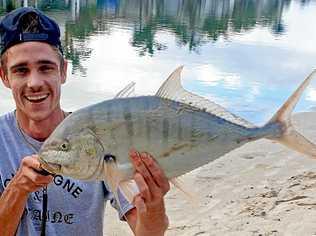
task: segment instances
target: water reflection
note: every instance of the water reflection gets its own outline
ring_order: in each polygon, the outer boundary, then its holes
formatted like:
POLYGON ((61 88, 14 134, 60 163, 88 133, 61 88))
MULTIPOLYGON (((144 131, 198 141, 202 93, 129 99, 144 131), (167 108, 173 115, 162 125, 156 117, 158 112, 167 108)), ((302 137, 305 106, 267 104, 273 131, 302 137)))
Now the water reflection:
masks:
MULTIPOLYGON (((316 32, 310 26, 315 20, 316 1, 282 0, 122 0, 51 0, 47 1, 35 0, 6 1, 0 0, 0 14, 21 6, 34 6, 44 11, 57 20, 61 28, 66 57, 71 60, 69 80, 64 87, 62 102, 67 109, 72 110, 110 97, 132 80, 141 85, 136 87, 137 94, 153 94, 170 71, 181 64, 185 65, 183 76, 185 87, 198 94, 205 96, 247 119, 256 123, 265 122, 284 101, 314 66, 316 32)), ((316 89, 311 87, 301 105, 302 111, 311 106, 316 100, 316 89)), ((0 112, 8 110, 9 96, 0 89, 0 96, 6 103, 0 103, 0 112)))
MULTIPOLYGON (((52 14, 57 11, 66 19, 64 26, 65 30, 63 36, 66 55, 73 63, 73 70, 79 70, 82 74, 86 74, 86 70, 80 62, 91 55, 91 48, 85 48, 90 36, 96 34, 107 34, 116 28, 126 28, 133 31, 130 43, 138 52, 141 56, 147 54, 153 56, 156 51, 165 50, 169 47, 157 39, 157 33, 163 31, 173 34, 179 47, 187 47, 191 50, 198 52, 202 45, 211 41, 215 42, 222 36, 225 40, 229 40, 231 35, 238 33, 244 33, 256 27, 268 27, 276 36, 282 34, 286 31, 286 27, 282 22, 283 11, 290 5, 291 0, 272 0, 268 1, 254 0, 175 0, 171 1, 165 0, 71 0, 52 0, 48 1, 34 0, 1 0, 1 14, 21 6, 33 6, 52 14)), ((299 1, 304 6, 311 1, 299 1)))

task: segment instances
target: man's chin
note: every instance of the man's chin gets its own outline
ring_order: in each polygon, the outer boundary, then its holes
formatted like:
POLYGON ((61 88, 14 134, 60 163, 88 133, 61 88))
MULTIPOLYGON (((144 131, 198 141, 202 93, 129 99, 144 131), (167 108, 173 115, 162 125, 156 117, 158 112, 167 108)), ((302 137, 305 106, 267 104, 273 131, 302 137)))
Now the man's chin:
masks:
POLYGON ((25 113, 28 118, 29 119, 35 121, 42 121, 47 119, 51 116, 49 115, 53 112, 50 110, 41 110, 29 109, 31 110, 26 110, 25 113))

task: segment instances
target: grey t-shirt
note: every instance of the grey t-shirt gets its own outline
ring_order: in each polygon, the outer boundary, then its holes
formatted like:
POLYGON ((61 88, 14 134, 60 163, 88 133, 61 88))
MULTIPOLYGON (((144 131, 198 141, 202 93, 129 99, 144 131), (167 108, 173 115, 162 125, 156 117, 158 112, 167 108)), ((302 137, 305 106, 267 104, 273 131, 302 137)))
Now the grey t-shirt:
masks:
MULTIPOLYGON (((108 191, 106 185, 102 182, 88 182, 80 181, 64 176, 56 175, 53 181, 48 187, 48 205, 46 229, 46 235, 103 235, 103 224, 105 201, 110 200, 112 205, 118 210, 120 219, 129 210, 134 207, 119 194, 121 210, 113 197, 113 194, 108 191)), ((4 189, 15 174, 20 165, 21 159, 26 156, 34 154, 33 150, 25 140, 18 128, 14 112, 10 112, 0 117, 0 194, 4 189)), ((26 207, 18 228, 17 235, 22 236, 31 236, 40 235, 42 214, 42 203, 43 195, 41 190, 29 194, 26 207)), ((28 141, 38 150, 42 143, 24 134, 28 141)))

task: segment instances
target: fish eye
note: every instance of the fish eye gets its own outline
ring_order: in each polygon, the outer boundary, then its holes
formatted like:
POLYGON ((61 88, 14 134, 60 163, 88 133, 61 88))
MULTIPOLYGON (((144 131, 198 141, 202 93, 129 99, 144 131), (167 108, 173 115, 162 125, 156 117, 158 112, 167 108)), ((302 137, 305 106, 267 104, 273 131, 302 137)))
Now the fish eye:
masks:
POLYGON ((60 145, 60 149, 63 151, 68 151, 69 149, 69 144, 65 142, 60 145))

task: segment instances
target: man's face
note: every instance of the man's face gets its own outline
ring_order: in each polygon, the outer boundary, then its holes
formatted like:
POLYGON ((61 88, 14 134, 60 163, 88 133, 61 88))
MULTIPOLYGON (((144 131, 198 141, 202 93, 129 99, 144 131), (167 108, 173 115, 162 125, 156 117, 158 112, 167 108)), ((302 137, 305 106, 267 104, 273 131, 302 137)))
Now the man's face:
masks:
POLYGON ((65 81, 67 64, 62 68, 60 68, 60 58, 51 46, 45 43, 37 42, 26 42, 10 47, 7 52, 7 71, 6 76, 2 71, 2 79, 6 87, 10 88, 12 91, 16 105, 17 110, 29 119, 37 121, 43 120, 49 117, 54 112, 60 109, 60 92, 61 86, 65 81))

